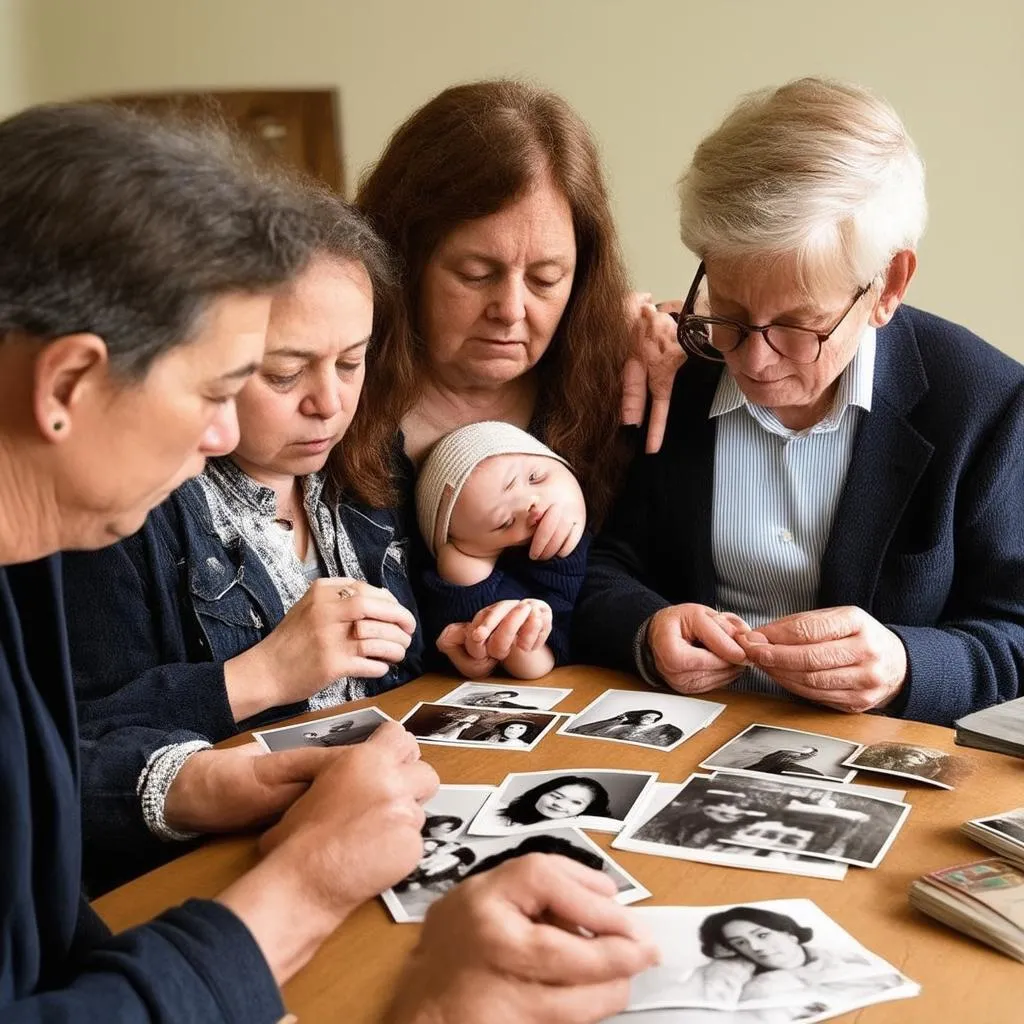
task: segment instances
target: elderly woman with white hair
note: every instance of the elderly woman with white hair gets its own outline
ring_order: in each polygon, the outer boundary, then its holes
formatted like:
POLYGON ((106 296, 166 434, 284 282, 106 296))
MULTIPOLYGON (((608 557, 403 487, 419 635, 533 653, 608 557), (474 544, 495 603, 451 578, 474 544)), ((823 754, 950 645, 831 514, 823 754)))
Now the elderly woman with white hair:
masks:
POLYGON ((682 239, 702 261, 678 318, 678 341, 691 357, 676 378, 665 444, 658 455, 640 456, 594 551, 575 619, 577 657, 632 670, 684 694, 730 686, 808 699, 848 713, 873 710, 947 725, 968 711, 1020 696, 1024 647, 1024 368, 962 327, 901 303, 917 265, 916 249, 926 221, 923 165, 900 119, 888 104, 859 87, 812 78, 748 96, 698 148, 680 183, 682 239))

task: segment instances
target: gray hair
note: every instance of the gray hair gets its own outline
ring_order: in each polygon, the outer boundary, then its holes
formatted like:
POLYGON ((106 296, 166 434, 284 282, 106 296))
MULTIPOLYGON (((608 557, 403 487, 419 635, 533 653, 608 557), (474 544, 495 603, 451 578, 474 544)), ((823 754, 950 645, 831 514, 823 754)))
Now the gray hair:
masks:
POLYGON ((888 103, 860 86, 815 78, 806 78, 748 95, 700 145, 679 183, 681 237, 685 245, 698 256, 735 263, 795 258, 799 282, 806 291, 825 282, 862 287, 877 278, 897 251, 916 248, 927 220, 923 164, 898 115, 888 103))
POLYGON ((95 333, 105 341, 112 367, 127 378, 141 378, 158 355, 193 338, 211 301, 230 292, 266 292, 293 279, 306 265, 324 234, 315 230, 304 186, 258 166, 243 145, 220 126, 161 121, 124 109, 100 105, 55 105, 31 108, 0 124, 0 342, 7 332, 22 332, 44 343, 75 332, 95 333))

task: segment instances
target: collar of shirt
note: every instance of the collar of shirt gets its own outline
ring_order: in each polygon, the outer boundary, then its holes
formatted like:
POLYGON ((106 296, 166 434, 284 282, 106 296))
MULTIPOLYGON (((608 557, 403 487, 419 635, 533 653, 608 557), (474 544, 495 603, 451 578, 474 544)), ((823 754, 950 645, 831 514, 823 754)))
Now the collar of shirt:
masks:
POLYGON ((832 408, 823 419, 809 428, 799 431, 785 427, 771 410, 750 403, 740 389, 731 373, 723 369, 708 415, 710 420, 744 407, 763 429, 787 439, 811 434, 832 432, 838 428, 849 406, 856 406, 871 412, 876 346, 876 329, 868 325, 864 330, 853 358, 840 375, 838 388, 832 408))
MULTIPOLYGON (((235 503, 267 519, 275 518, 277 510, 277 499, 273 489, 256 481, 248 475, 229 457, 209 458, 204 473, 225 497, 230 505, 235 503)), ((315 514, 324 485, 324 473, 311 473, 301 478, 303 491, 303 504, 308 514, 315 514)))

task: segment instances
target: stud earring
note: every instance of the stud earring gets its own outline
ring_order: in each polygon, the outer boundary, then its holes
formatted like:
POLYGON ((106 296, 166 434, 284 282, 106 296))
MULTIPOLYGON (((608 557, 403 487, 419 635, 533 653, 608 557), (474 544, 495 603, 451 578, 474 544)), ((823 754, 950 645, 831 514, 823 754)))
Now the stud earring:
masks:
POLYGON ((55 431, 60 431, 64 429, 65 424, 63 420, 57 420, 52 423, 52 429, 55 431))

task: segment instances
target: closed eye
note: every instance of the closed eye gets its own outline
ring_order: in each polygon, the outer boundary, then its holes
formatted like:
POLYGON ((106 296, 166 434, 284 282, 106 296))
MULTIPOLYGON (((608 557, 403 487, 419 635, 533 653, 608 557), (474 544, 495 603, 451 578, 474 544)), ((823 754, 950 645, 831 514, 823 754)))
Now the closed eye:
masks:
POLYGON ((546 478, 547 473, 540 471, 532 471, 529 476, 529 483, 536 484, 543 482, 546 478))

